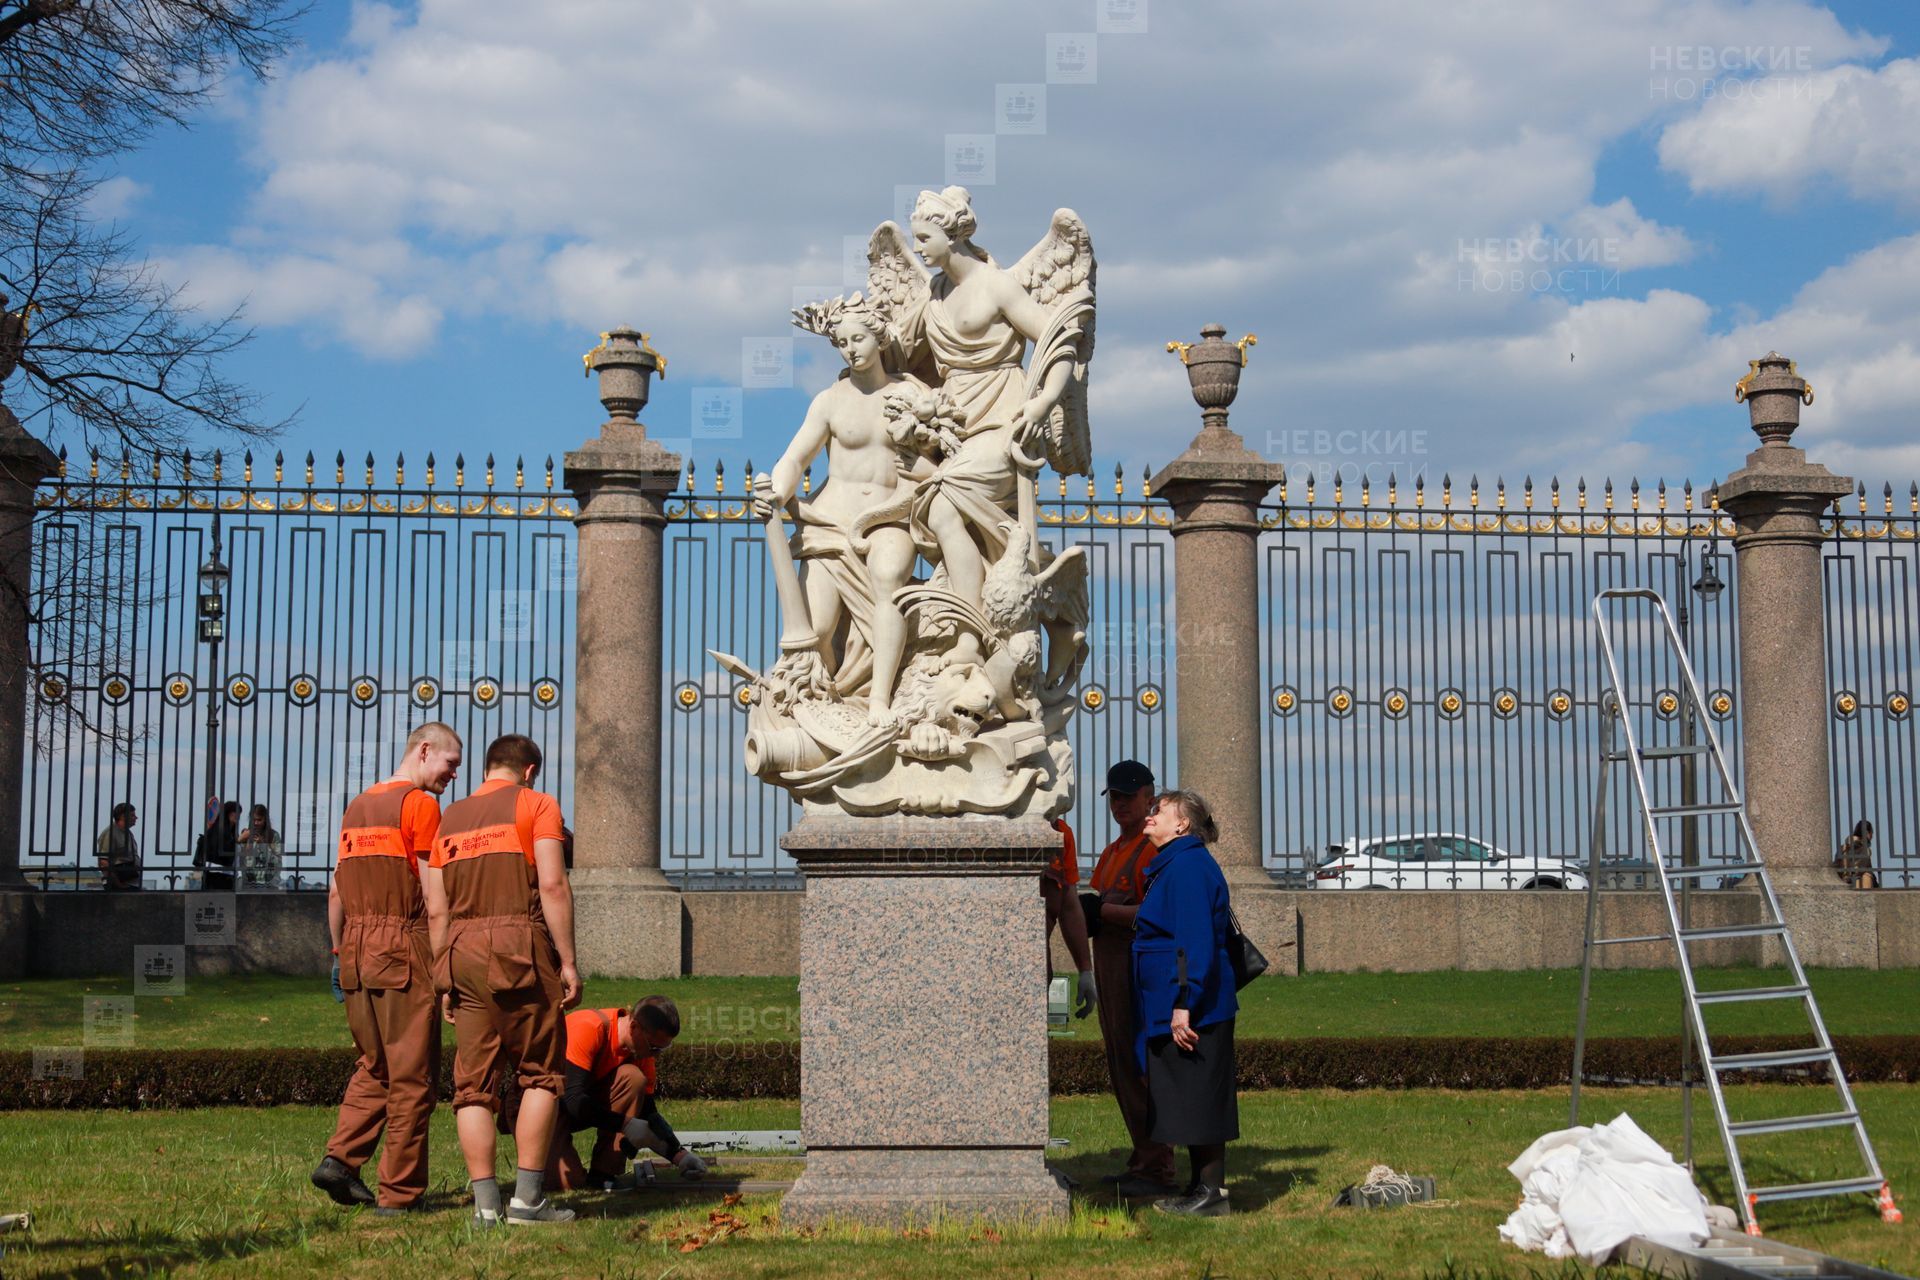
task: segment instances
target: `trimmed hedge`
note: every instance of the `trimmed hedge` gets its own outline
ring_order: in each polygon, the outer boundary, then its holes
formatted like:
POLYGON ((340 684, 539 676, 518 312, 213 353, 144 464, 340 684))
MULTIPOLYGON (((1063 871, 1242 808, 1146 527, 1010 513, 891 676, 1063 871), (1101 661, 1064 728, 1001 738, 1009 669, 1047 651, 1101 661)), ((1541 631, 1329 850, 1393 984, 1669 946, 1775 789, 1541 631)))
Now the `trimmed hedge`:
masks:
MULTIPOLYGON (((36 1078, 31 1052, 0 1052, 0 1109, 172 1109, 217 1106, 337 1105, 354 1066, 353 1051, 334 1049, 172 1051, 86 1050, 80 1079, 36 1078)), ((1524 1089, 1565 1087, 1571 1078, 1571 1041, 1551 1038, 1390 1037, 1372 1038, 1248 1039, 1235 1044, 1241 1089, 1374 1088, 1524 1089)), ((793 1041, 676 1046, 662 1066, 662 1096, 738 1099, 799 1097, 799 1045, 793 1041)), ((1680 1040, 1671 1037, 1598 1039, 1589 1042, 1584 1075, 1594 1083, 1673 1084, 1679 1078, 1680 1040)), ((1838 1036, 1837 1043, 1849 1080, 1858 1083, 1911 1083, 1920 1078, 1920 1035, 1838 1036)), ((1050 1082, 1054 1095, 1106 1093, 1109 1087, 1104 1050, 1099 1043, 1060 1041, 1051 1045, 1050 1082)), ((1791 1037, 1729 1037, 1715 1046, 1724 1054, 1790 1049, 1805 1042, 1791 1037)), ((1825 1072, 1749 1072, 1754 1079, 1800 1082, 1824 1080, 1825 1072)), ((439 1096, 451 1098, 451 1051, 443 1055, 439 1096)))

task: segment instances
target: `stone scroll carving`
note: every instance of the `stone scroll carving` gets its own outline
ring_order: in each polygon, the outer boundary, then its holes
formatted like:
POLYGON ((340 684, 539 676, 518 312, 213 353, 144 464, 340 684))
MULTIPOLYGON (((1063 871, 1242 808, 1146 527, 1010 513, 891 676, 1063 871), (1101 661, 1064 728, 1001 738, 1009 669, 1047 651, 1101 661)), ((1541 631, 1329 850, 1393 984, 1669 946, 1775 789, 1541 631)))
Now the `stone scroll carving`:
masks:
POLYGON ((1004 268, 973 240, 977 223, 967 190, 922 191, 907 236, 893 221, 880 224, 869 241, 867 290, 800 308, 793 323, 832 342, 848 368, 815 399, 777 466, 754 478, 754 512, 764 522, 782 622, 778 659, 762 672, 725 653, 711 656, 750 685, 746 767, 765 781, 789 789, 812 813, 1057 816, 1072 805, 1071 752, 1064 733, 1087 648, 1088 570, 1080 548, 1050 553, 1036 530, 1036 475, 1044 464, 1063 474, 1088 474, 1092 460, 1085 387, 1094 342, 1095 261, 1086 227, 1072 210, 1057 210, 1045 237, 1011 268, 1004 268), (799 495, 802 474, 824 449, 828 479, 810 498, 799 495))

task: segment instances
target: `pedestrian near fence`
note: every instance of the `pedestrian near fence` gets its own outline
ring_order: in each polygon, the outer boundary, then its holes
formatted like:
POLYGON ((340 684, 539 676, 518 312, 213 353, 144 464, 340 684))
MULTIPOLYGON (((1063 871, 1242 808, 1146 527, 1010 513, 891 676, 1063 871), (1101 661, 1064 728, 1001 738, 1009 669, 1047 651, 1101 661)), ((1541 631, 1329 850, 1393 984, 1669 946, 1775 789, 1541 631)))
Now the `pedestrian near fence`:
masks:
POLYGON ((1874 830, 1872 823, 1863 819, 1856 822, 1849 835, 1835 855, 1834 869, 1840 879, 1853 889, 1872 889, 1877 886, 1872 849, 1874 830))
POLYGON ((139 844, 133 830, 137 821, 137 811, 130 802, 120 802, 113 807, 109 826, 102 831, 95 843, 103 890, 111 891, 137 890, 142 886, 139 844))
POLYGON ((1152 1140, 1189 1148, 1192 1175, 1185 1194, 1156 1201, 1157 1210, 1183 1215, 1220 1216, 1230 1211, 1225 1183, 1225 1145, 1239 1136, 1233 1039, 1237 1004, 1235 976, 1227 946, 1231 916, 1229 890, 1221 870, 1206 847, 1219 837, 1209 806, 1195 791, 1163 791, 1142 827, 1158 851, 1144 869, 1145 893, 1135 919, 1133 954, 1137 1013, 1136 1054, 1147 1080, 1153 1111, 1152 1140))

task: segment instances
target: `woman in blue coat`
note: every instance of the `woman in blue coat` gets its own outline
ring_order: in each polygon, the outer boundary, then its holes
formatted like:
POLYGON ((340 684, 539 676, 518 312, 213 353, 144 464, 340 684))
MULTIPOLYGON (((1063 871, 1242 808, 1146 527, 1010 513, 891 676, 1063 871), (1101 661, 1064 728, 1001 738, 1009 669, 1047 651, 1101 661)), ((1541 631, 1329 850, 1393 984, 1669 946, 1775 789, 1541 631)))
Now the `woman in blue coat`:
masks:
POLYGON ((1185 1194, 1155 1202, 1165 1212, 1204 1216, 1220 1216, 1230 1211, 1224 1182, 1225 1144, 1238 1137, 1233 1034, 1237 1006, 1235 979, 1228 953, 1229 891, 1223 875, 1206 846, 1219 837, 1208 805, 1197 793, 1182 790, 1163 793, 1145 822, 1144 833, 1158 851, 1142 872, 1147 887, 1136 918, 1132 955, 1136 1014, 1136 1057, 1147 1078, 1154 1114, 1152 1141, 1189 1147, 1193 1176, 1185 1194))

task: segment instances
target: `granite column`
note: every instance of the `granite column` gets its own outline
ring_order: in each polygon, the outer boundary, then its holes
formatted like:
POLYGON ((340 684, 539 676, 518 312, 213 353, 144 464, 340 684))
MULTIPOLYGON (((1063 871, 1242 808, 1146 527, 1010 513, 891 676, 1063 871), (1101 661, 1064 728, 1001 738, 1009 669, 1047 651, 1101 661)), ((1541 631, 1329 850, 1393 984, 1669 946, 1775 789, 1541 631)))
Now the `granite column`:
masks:
POLYGON ((1196 344, 1169 343, 1184 362, 1204 424, 1187 449, 1153 477, 1152 488, 1172 505, 1175 555, 1175 648, 1178 783, 1199 791, 1212 806, 1221 836, 1211 849, 1231 885, 1243 925, 1277 966, 1290 966, 1294 957, 1279 946, 1294 939, 1294 911, 1284 906, 1264 865, 1262 754, 1264 705, 1260 684, 1259 506, 1284 476, 1284 467, 1252 452, 1226 421, 1253 336, 1226 343, 1224 326, 1211 323, 1196 344))
POLYGON ((1877 943, 1871 895, 1859 895, 1857 904, 1828 891, 1844 888, 1831 870, 1833 831, 1828 724, 1829 702, 1824 644, 1822 553, 1825 514, 1834 501, 1852 491, 1852 479, 1834 475, 1789 443, 1804 404, 1812 403, 1813 391, 1786 357, 1769 351, 1735 387, 1763 444, 1718 488, 1718 504, 1734 518, 1737 571, 1744 796, 1758 846, 1804 962, 1815 964, 1872 964, 1877 943))
MULTIPOLYGON (((14 413, 0 403, 0 890, 27 888, 19 863, 26 740, 27 691, 31 666, 29 624, 35 487, 58 469, 58 461, 43 443, 25 432, 14 413)), ((83 866, 90 858, 91 849, 81 850, 83 866)))
POLYGON ((661 663, 664 500, 680 475, 681 459, 650 439, 636 417, 647 401, 649 380, 665 363, 636 330, 612 329, 586 358, 588 370, 600 377, 600 398, 609 415, 596 438, 564 456, 564 481, 578 502, 578 599, 576 645, 576 742, 574 799, 576 932, 582 973, 629 977, 678 976, 681 956, 681 908, 678 893, 660 871, 661 735, 661 663))

